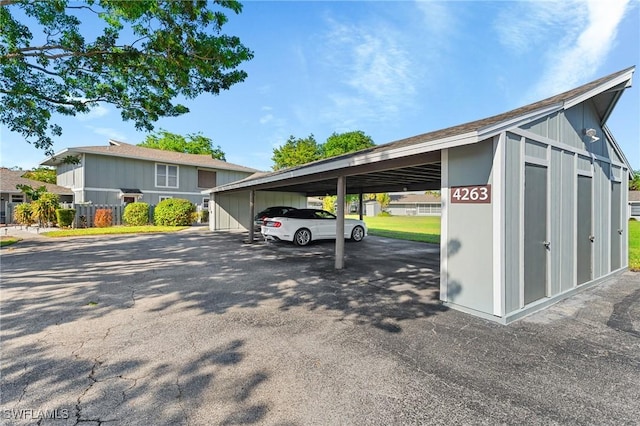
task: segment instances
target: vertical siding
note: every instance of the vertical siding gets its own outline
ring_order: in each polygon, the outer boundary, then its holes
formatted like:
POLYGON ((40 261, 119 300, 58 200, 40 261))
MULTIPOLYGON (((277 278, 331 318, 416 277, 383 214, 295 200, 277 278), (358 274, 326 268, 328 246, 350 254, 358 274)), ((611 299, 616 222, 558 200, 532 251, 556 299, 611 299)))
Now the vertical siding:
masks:
POLYGON ((575 232, 575 220, 576 214, 575 210, 576 190, 575 180, 576 178, 576 171, 574 165, 574 154, 569 152, 564 152, 561 157, 562 165, 561 180, 559 184, 562 196, 561 201, 562 205, 561 216, 561 232, 559 239, 562 251, 560 251, 562 260, 560 264, 560 291, 563 292, 569 290, 575 286, 575 254, 574 247, 576 239, 575 232))
POLYGON ((628 208, 629 204, 628 195, 629 190, 628 186, 629 182, 628 177, 629 170, 624 167, 621 171, 622 175, 621 189, 622 195, 621 199, 622 207, 622 217, 623 241, 623 247, 621 251, 621 264, 623 268, 628 266, 628 261, 629 253, 628 255, 629 222, 628 216, 629 212, 628 208))
MULTIPOLYGON (((243 192, 216 194, 215 199, 215 203, 212 207, 215 211, 215 224, 213 225, 215 230, 247 230, 247 226, 253 222, 249 216, 249 191, 243 191, 243 192)), ((301 208, 305 208, 307 200, 303 194, 278 192, 258 191, 255 197, 255 213, 270 206, 284 205, 301 208)))
POLYGON ((562 226, 567 202, 562 197, 568 195, 563 193, 562 176, 562 151, 557 149, 552 149, 551 152, 549 168, 550 190, 549 197, 551 213, 548 218, 549 224, 549 240, 551 243, 550 247, 549 266, 549 296, 560 294, 561 288, 561 272, 564 262, 568 262, 565 258, 565 253, 572 251, 572 247, 564 247, 563 242, 561 237, 564 230, 562 226))
POLYGON ((609 168, 609 164, 596 161, 594 164, 594 200, 593 211, 594 209, 593 223, 595 240, 594 244, 593 275, 594 280, 601 277, 609 272, 609 255, 610 235, 609 231, 610 225, 610 191, 609 168))
POLYGON ((549 127, 548 117, 544 117, 537 120, 526 124, 522 126, 522 128, 529 131, 545 137, 549 137, 549 127))
POLYGON ((534 141, 527 139, 525 145, 525 155, 528 156, 540 159, 547 159, 547 145, 534 141))
POLYGON ((521 237, 520 222, 520 189, 522 185, 520 180, 521 156, 522 145, 519 136, 507 133, 505 148, 506 152, 505 175, 505 230, 504 234, 505 240, 505 299, 506 304, 505 308, 507 314, 520 308, 520 241, 521 237))
MULTIPOLYGON (((84 201, 91 201, 95 203, 106 203, 121 204, 119 188, 134 188, 139 189, 144 193, 140 201, 152 204, 157 204, 162 196, 177 197, 187 199, 195 204, 201 204, 205 195, 199 193, 205 188, 198 188, 198 167, 183 165, 178 165, 178 188, 157 187, 155 182, 156 172, 156 164, 171 164, 126 158, 92 155, 87 154, 85 162, 85 168, 87 172, 86 188, 98 188, 102 191, 87 190, 84 201)), ((251 173, 220 170, 216 170, 216 179, 218 185, 236 181, 247 177, 251 173)))

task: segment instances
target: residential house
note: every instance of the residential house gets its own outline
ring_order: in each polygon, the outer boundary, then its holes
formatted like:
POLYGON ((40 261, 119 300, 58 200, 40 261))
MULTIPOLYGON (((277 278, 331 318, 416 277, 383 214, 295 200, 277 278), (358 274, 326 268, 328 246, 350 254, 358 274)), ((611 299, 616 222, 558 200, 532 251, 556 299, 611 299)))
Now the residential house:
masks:
POLYGON ((439 195, 429 192, 427 193, 408 193, 390 194, 390 202, 388 208, 386 209, 391 215, 398 216, 405 215, 416 216, 439 216, 441 213, 441 199, 439 195))
POLYGON ((254 174, 257 170, 215 159, 208 155, 188 154, 136 146, 110 139, 107 146, 89 146, 66 148, 40 164, 57 167, 57 184, 73 190, 76 203, 85 203, 118 205, 136 201, 142 201, 153 205, 167 198, 183 198, 203 207, 208 208, 209 195, 202 195, 203 190, 243 179, 254 174), (73 162, 67 161, 70 157, 78 160, 73 162))
POLYGON ((640 191, 629 191, 629 203, 630 211, 629 209, 630 216, 640 221, 640 191))
POLYGON ((25 171, 20 170, 16 171, 5 168, 0 168, 0 196, 1 200, 0 215, 0 223, 4 224, 12 222, 11 217, 7 218, 11 211, 9 207, 10 204, 27 202, 32 201, 19 189, 17 189, 17 185, 27 185, 35 189, 44 186, 48 192, 59 195, 61 202, 73 202, 73 192, 67 188, 58 185, 46 183, 22 177, 25 171))

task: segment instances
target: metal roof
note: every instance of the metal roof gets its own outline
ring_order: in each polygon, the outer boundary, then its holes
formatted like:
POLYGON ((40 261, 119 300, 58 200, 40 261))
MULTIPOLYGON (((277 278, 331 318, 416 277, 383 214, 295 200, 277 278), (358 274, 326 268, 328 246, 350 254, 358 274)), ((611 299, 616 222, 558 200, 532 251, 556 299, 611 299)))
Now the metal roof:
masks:
POLYGON ((588 99, 592 100, 600 121, 603 126, 624 89, 630 86, 635 67, 630 67, 555 96, 494 116, 415 136, 351 153, 269 173, 258 173, 242 180, 219 186, 203 192, 225 192, 247 190, 268 190, 303 193, 308 196, 336 194, 336 178, 341 175, 346 176, 347 193, 368 192, 392 192, 440 189, 441 164, 440 159, 441 149, 470 144, 491 138, 503 131, 528 123, 557 111, 570 108, 588 99))
POLYGON ((64 157, 71 155, 75 155, 84 153, 117 157, 129 158, 143 160, 181 165, 187 165, 212 169, 233 171, 248 172, 248 173, 257 172, 255 169, 212 158, 211 155, 189 154, 137 146, 114 140, 110 140, 109 145, 103 146, 94 146, 74 147, 65 149, 56 154, 52 157, 40 163, 41 165, 56 166, 62 163, 64 157))

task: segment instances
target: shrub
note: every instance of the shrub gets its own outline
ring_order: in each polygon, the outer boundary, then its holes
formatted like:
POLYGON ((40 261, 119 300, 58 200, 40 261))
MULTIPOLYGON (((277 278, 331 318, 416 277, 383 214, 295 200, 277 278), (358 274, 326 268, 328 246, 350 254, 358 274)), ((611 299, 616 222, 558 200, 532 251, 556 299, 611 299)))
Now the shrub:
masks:
POLYGON ((70 227, 73 223, 75 217, 76 209, 56 209, 56 215, 58 226, 63 227, 70 227))
POLYGON ((125 208, 123 215, 123 219, 126 224, 130 226, 142 226, 148 224, 149 220, 149 204, 142 202, 129 203, 125 208))
POLYGON ((382 211, 377 214, 378 217, 388 217, 392 216, 391 213, 390 213, 386 211, 382 211))
POLYGON ((46 192, 41 194, 38 199, 32 202, 32 218, 41 225, 51 225, 55 223, 56 219, 56 211, 59 207, 59 195, 46 192))
POLYGON ((155 207, 154 214, 154 221, 156 225, 163 226, 187 226, 193 224, 193 214, 196 208, 194 204, 185 199, 173 198, 163 200, 155 207))
POLYGON ((95 214, 94 221, 94 225, 101 228, 106 227, 111 227, 113 222, 112 213, 112 209, 97 209, 95 214))
POLYGON ((207 210, 201 210, 199 213, 198 218, 200 223, 208 223, 209 219, 209 211, 207 210))
POLYGON ((34 223, 32 212, 32 208, 31 204, 27 203, 22 203, 15 207, 14 214, 14 220, 17 224, 24 225, 28 226, 34 223))

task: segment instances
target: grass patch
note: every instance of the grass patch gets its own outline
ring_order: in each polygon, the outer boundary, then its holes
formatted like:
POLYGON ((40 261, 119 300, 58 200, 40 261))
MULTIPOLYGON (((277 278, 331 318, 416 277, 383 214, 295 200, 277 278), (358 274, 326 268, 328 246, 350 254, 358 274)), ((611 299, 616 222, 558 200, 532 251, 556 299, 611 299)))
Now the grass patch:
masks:
POLYGON ((146 233, 157 233, 174 232, 189 228, 186 226, 158 226, 149 225, 145 226, 117 226, 102 228, 67 229, 45 232, 40 234, 50 237, 67 237, 80 236, 103 235, 131 234, 146 233))
MULTIPOLYGON (((363 219, 367 226, 370 235, 413 241, 431 243, 436 244, 440 243, 440 216, 372 216, 374 217, 365 216, 363 219)), ((359 216, 348 216, 356 219, 359 216)))
POLYGON ((11 245, 16 243, 22 239, 16 237, 10 236, 0 236, 0 247, 3 247, 11 245))
POLYGON ((640 271, 640 221, 632 220, 629 223, 629 269, 636 271, 640 271))

